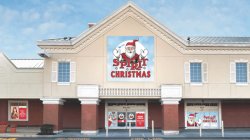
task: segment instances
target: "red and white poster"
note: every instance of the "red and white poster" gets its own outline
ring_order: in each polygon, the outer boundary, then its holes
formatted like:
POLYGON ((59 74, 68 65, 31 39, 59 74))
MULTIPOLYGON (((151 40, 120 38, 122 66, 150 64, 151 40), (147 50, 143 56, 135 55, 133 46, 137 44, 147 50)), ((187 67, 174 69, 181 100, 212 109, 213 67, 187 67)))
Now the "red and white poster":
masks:
POLYGON ((118 126, 121 127, 125 127, 126 125, 126 118, 125 114, 127 113, 124 112, 118 112, 118 126))
POLYGON ((108 127, 117 127, 117 112, 108 112, 108 127))
POLYGON ((19 119, 22 120, 26 120, 27 118, 27 107, 25 106, 20 106, 19 109, 19 119))
POLYGON ((145 113, 143 112, 136 112, 136 126, 139 127, 145 127, 145 113))

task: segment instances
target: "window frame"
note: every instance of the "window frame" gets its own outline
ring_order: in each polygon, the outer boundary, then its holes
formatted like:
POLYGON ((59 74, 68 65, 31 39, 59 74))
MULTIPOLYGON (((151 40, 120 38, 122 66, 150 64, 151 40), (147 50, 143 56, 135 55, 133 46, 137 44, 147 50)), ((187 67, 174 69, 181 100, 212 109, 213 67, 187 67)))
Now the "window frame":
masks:
POLYGON ((238 60, 236 60, 234 61, 235 65, 235 81, 236 85, 241 86, 245 86, 249 84, 249 65, 248 60, 242 59, 238 60), (244 82, 237 82, 237 63, 246 63, 246 67, 247 71, 246 69, 247 74, 246 77, 247 75, 246 80, 248 81, 244 82))
POLYGON ((197 86, 202 86, 203 84, 203 61, 201 60, 196 59, 194 60, 189 60, 189 69, 190 81, 190 85, 197 86), (201 82, 192 82, 191 79, 191 63, 200 63, 201 65, 201 82))
POLYGON ((28 100, 8 100, 8 121, 21 121, 19 122, 29 121, 29 107, 28 100), (26 115, 26 119, 22 120, 18 119, 11 119, 11 104, 13 103, 25 103, 26 105, 27 110, 26 115))
POLYGON ((71 66, 70 61, 71 60, 58 60, 57 64, 58 62, 58 66, 56 67, 58 67, 57 74, 57 85, 70 85, 71 81, 70 83, 70 75, 71 77, 70 73, 71 75, 70 68, 70 64, 71 66), (59 79, 59 67, 60 63, 68 63, 69 65, 69 81, 67 82, 60 82, 59 79))

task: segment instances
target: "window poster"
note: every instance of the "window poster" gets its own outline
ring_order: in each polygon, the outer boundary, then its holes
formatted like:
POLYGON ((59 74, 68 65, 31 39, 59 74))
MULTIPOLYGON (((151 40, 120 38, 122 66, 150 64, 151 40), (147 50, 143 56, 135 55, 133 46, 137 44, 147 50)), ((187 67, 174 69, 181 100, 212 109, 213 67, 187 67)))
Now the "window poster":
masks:
POLYGON ((117 127, 117 112, 108 112, 108 127, 117 127))
POLYGON ((127 113, 124 112, 118 112, 118 126, 121 127, 125 127, 126 125, 126 118, 125 114, 127 113))
POLYGON ((135 127, 136 119, 135 120, 136 115, 135 117, 135 112, 127 112, 127 125, 128 127, 130 122, 131 123, 131 127, 135 127))
POLYGON ((26 101, 9 101, 9 121, 28 121, 28 102, 26 101))
POLYGON ((218 128, 219 126, 218 116, 218 112, 187 112, 186 115, 186 125, 187 127, 192 128, 199 127, 201 124, 202 122, 202 127, 205 128, 218 128))
POLYGON ((152 36, 109 36, 107 39, 107 51, 108 55, 107 70, 107 79, 110 81, 153 81, 154 77, 154 37, 152 36))
POLYGON ((215 128, 219 127, 218 114, 218 112, 204 112, 203 119, 203 127, 208 127, 215 128))
POLYGON ((136 126, 139 127, 145 127, 145 113, 143 112, 136 112, 136 126))

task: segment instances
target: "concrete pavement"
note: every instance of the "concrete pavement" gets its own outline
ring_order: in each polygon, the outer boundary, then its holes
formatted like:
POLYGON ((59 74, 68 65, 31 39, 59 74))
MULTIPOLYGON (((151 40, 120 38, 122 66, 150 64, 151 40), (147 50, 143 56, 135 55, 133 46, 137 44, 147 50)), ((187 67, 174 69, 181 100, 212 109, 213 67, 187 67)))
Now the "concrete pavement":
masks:
MULTIPOLYGON (((0 138, 38 138, 70 138, 79 138, 84 139, 82 138, 99 139, 131 139, 131 138, 136 140, 147 139, 153 139, 152 135, 151 130, 132 130, 131 137, 129 137, 129 133, 128 130, 109 130, 109 134, 107 138, 106 135, 106 131, 104 130, 100 130, 100 132, 96 135, 84 135, 80 133, 80 130, 72 131, 65 131, 65 132, 54 135, 38 135, 36 134, 40 131, 38 127, 18 127, 17 129, 17 133, 0 133, 0 138)), ((221 130, 203 130, 201 138, 200 135, 199 130, 188 130, 182 129, 184 130, 181 130, 179 135, 162 135, 161 131, 156 129, 155 134, 155 140, 157 140, 157 138, 162 139, 201 139, 199 138, 206 139, 221 139, 222 137, 221 130)), ((224 139, 250 139, 250 129, 225 129, 225 135, 224 139)))

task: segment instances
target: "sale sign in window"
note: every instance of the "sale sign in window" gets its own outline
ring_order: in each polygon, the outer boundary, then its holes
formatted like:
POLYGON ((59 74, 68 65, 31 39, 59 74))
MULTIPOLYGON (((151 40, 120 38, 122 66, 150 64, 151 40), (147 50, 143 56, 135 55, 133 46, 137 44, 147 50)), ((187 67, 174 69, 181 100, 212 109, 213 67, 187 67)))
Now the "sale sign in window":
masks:
POLYGON ((143 112, 136 112, 136 126, 139 127, 145 127, 145 113, 143 112))
POLYGON ((19 119, 22 120, 26 120, 27 118, 27 107, 25 106, 20 106, 19 109, 19 119))

